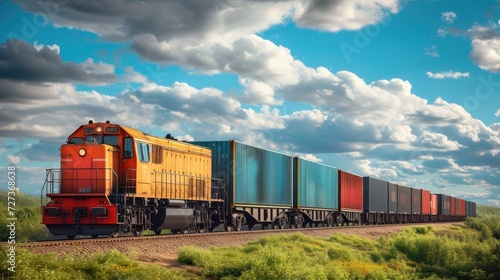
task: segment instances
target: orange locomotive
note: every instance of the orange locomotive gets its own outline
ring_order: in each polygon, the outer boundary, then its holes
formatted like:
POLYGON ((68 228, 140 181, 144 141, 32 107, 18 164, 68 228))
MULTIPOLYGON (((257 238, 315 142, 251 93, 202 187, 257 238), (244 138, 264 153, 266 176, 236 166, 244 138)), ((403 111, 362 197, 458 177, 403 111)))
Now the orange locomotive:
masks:
POLYGON ((53 235, 65 235, 71 239, 78 235, 90 235, 94 237, 101 235, 117 236, 121 232, 132 232, 135 236, 147 229, 154 230, 158 235, 164 229, 171 229, 173 233, 192 229, 200 232, 206 229, 211 230, 225 220, 223 207, 224 189, 223 182, 211 178, 212 155, 211 150, 176 140, 168 135, 164 138, 148 135, 134 129, 110 123, 94 123, 89 120, 89 124, 81 126, 68 137, 68 142, 60 147, 61 157, 60 169, 48 169, 41 197, 48 199, 42 208, 43 222, 53 235))

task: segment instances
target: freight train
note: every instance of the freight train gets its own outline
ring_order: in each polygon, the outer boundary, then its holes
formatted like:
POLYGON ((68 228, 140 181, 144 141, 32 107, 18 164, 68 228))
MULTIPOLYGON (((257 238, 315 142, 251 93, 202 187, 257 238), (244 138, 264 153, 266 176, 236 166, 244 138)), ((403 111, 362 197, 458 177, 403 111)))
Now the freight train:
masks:
POLYGON ((252 229, 258 224, 264 229, 371 224, 450 221, 462 221, 468 216, 476 216, 476 203, 443 194, 432 194, 428 191, 395 184, 375 178, 359 176, 334 167, 310 161, 303 158, 256 147, 233 140, 223 141, 203 141, 191 142, 179 141, 168 134, 163 138, 150 135, 122 125, 89 121, 74 131, 60 149, 60 168, 46 169, 46 178, 42 191, 42 222, 53 235, 64 235, 71 239, 78 235, 89 235, 93 237, 104 235, 115 237, 122 233, 131 233, 136 236, 147 229, 159 234, 166 229, 174 233, 213 231, 217 226, 226 230, 252 229))

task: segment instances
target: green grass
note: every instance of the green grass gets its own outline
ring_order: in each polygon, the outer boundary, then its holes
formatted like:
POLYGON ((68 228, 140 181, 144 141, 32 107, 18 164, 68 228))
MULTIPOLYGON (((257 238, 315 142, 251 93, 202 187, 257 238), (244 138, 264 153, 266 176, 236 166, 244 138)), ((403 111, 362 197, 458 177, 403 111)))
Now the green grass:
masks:
POLYGON ((273 235, 240 247, 213 248, 209 250, 200 249, 193 247, 185 247, 180 250, 178 260, 185 264, 201 267, 202 276, 218 279, 500 279, 500 242, 499 238, 500 222, 500 208, 489 208, 483 213, 482 207, 478 207, 478 213, 482 213, 481 218, 469 218, 465 224, 436 229, 432 226, 417 226, 375 241, 370 239, 342 234, 337 234, 329 238, 313 238, 300 233, 285 235, 273 235))
POLYGON ((0 275, 9 276, 14 276, 18 279, 35 280, 40 279, 54 280, 79 279, 83 280, 90 279, 110 280, 115 279, 138 279, 142 280, 149 279, 199 279, 198 276, 189 274, 184 272, 174 271, 160 266, 152 265, 146 265, 133 260, 133 255, 124 254, 117 251, 112 251, 105 253, 97 253, 88 258, 68 256, 59 259, 55 254, 36 254, 24 249, 17 248, 16 253, 17 264, 15 273, 8 271, 7 254, 5 248, 0 248, 0 275))
MULTIPOLYGON (((40 203, 40 197, 31 196, 21 193, 17 193, 15 196, 15 217, 17 218, 16 223, 16 242, 24 242, 30 240, 37 240, 49 238, 50 235, 45 225, 41 224, 42 219, 40 203)), ((5 241, 8 239, 10 231, 7 227, 10 221, 7 220, 7 191, 0 191, 0 201, 4 201, 0 205, 0 241, 5 241)))

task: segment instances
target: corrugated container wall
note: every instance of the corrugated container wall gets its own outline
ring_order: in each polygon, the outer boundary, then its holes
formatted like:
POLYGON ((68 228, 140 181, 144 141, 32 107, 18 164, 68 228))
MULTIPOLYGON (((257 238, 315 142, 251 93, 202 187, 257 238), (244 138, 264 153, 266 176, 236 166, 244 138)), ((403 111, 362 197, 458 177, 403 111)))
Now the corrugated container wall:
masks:
POLYGON ((456 198, 451 196, 450 197, 450 214, 451 216, 455 216, 456 214, 456 198))
POLYGON ((412 208, 411 205, 412 203, 411 188, 399 185, 398 186, 398 213, 402 214, 407 213, 407 214, 411 213, 412 208))
POLYGON ((475 202, 471 202, 470 207, 471 208, 470 211, 471 217, 476 217, 477 215, 477 211, 476 204, 475 202))
POLYGON ((422 196, 421 189, 411 188, 411 195, 412 199, 411 208, 411 213, 414 214, 421 214, 422 200, 422 196))
POLYGON ((346 211, 363 212, 363 178, 354 174, 339 170, 339 193, 340 199, 339 206, 341 211, 346 211))
POLYGON ((470 215, 470 201, 466 201, 466 216, 469 217, 470 215))
POLYGON ((387 213, 389 204, 388 203, 388 182, 379 179, 368 177, 363 177, 363 182, 364 204, 364 211, 371 212, 387 213))
POLYGON ((431 213, 431 196, 430 191, 422 189, 421 191, 421 195, 422 203, 421 210, 422 214, 427 215, 431 213))
POLYGON ((436 215, 438 212, 438 196, 435 194, 431 194, 431 208, 430 212, 432 215, 436 215))
POLYGON ((438 214, 443 215, 450 215, 450 196, 449 196, 442 194, 438 194, 438 214))
POLYGON ((292 169, 292 156, 287 155, 241 143, 233 140, 228 141, 197 141, 191 143, 212 149, 212 178, 225 179, 229 198, 231 205, 271 205, 292 207, 292 201, 293 178, 292 169))
POLYGON ((465 205, 466 201, 462 199, 460 199, 459 210, 459 215, 461 216, 465 216, 466 214, 466 208, 465 210, 466 206, 465 205))
POLYGON ((337 168, 309 161, 296 157, 294 159, 294 194, 299 194, 294 197, 294 208, 323 209, 338 209, 338 172, 337 168))
POLYGON ((390 183, 389 184, 388 202, 389 206, 389 213, 397 213, 398 211, 398 187, 396 184, 390 183))

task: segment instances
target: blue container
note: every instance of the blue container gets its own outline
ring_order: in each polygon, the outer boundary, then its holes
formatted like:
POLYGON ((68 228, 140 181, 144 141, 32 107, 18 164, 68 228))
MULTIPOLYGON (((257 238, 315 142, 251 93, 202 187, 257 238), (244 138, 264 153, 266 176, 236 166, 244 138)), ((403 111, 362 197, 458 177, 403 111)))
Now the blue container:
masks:
POLYGON ((337 168, 295 157, 294 160, 294 194, 298 194, 294 198, 294 208, 301 209, 313 209, 338 210, 338 172, 337 168))
POLYGON ((363 177, 364 211, 372 213, 388 213, 388 209, 389 205, 388 201, 389 195, 388 196, 389 186, 389 182, 378 179, 369 177, 363 177))
POLYGON ((269 206, 292 207, 292 200, 293 176, 292 171, 293 165, 292 156, 264 149, 249 145, 233 140, 227 141, 196 141, 191 143, 212 149, 212 174, 213 178, 222 179, 226 180, 226 187, 228 195, 228 199, 231 206, 269 206))

